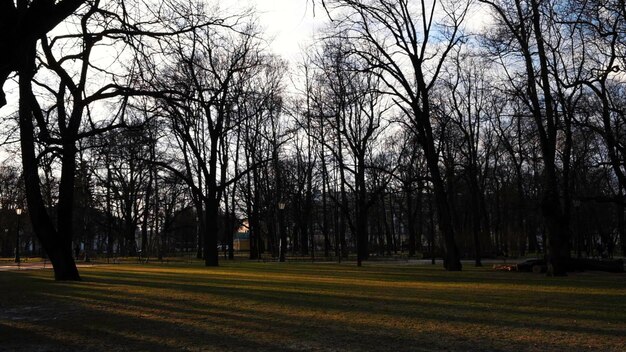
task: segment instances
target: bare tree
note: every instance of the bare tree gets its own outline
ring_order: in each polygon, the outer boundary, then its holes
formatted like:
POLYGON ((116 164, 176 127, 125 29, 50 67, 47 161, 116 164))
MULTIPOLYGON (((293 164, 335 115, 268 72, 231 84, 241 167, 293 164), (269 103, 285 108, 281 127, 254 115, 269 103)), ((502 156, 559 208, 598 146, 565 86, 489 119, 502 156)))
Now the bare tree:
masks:
POLYGON ((30 61, 38 41, 56 26, 76 11, 86 0, 63 0, 59 1, 39 0, 28 1, 24 0, 1 0, 0 5, 0 52, 3 52, 0 56, 0 108, 6 105, 7 101, 2 87, 11 73, 23 71, 24 60, 30 61))
POLYGON ((106 21, 100 23, 94 16, 99 13, 98 3, 94 3, 81 14, 76 34, 71 34, 51 39, 43 37, 41 42, 43 57, 41 64, 56 76, 58 88, 53 88, 50 83, 38 81, 35 76, 36 70, 36 40, 23 50, 18 69, 20 98, 19 111, 20 139, 29 213, 33 221, 34 229, 53 264, 57 280, 80 280, 71 252, 73 232, 71 227, 73 215, 77 141, 115 126, 116 120, 107 125, 91 123, 88 130, 82 130, 85 115, 91 117, 89 108, 94 102, 121 95, 116 85, 105 85, 92 91, 89 80, 95 72, 107 76, 108 72, 90 64, 90 57, 95 46, 105 37, 101 33, 110 29, 106 21), (36 142, 42 143, 45 147, 42 154, 55 153, 61 161, 61 175, 58 192, 59 196, 56 214, 57 220, 53 221, 47 211, 41 190, 38 171, 40 157, 36 155, 36 142), (49 93, 52 99, 52 109, 42 109, 34 93, 33 84, 37 84, 49 93), (61 46, 63 42, 78 43, 71 52, 63 52, 56 46, 61 46), (79 57, 77 66, 71 63, 79 57))
MULTIPOLYGON (((218 266, 217 238, 219 209, 226 187, 247 174, 247 170, 228 177, 225 146, 228 141, 227 136, 243 126, 243 122, 253 115, 235 113, 243 108, 239 100, 244 92, 240 88, 247 86, 241 82, 255 79, 264 65, 255 29, 252 24, 244 24, 242 29, 238 26, 201 27, 170 43, 174 63, 164 74, 165 79, 161 81, 161 87, 175 87, 176 91, 162 99, 162 106, 170 118, 171 127, 183 156, 184 171, 165 163, 160 164, 180 176, 192 189, 194 194, 199 198, 197 214, 204 217, 203 249, 206 266, 218 266)), ((248 170, 257 166, 249 165, 248 170)))
POLYGON ((448 270, 461 270, 461 265, 452 225, 452 215, 445 184, 439 168, 439 159, 431 122, 432 110, 430 94, 449 53, 463 37, 462 24, 469 7, 469 3, 434 2, 427 4, 423 2, 416 4, 406 0, 347 1, 336 1, 338 8, 348 11, 348 15, 340 21, 348 28, 347 35, 357 42, 357 49, 354 53, 364 59, 371 67, 380 69, 380 76, 386 86, 385 90, 407 118, 406 122, 415 134, 420 145, 423 149, 437 201, 437 212, 439 220, 439 228, 444 238, 446 252, 443 266, 448 270))
MULTIPOLYGON (((150 93, 136 88, 141 72, 134 76, 134 56, 143 45, 141 38, 165 36, 171 32, 167 25, 157 26, 161 21, 159 11, 145 11, 139 3, 135 9, 141 18, 133 22, 123 3, 113 2, 102 5, 98 0, 84 7, 76 14, 68 33, 51 38, 30 33, 18 46, 19 56, 16 69, 19 76, 19 119, 20 141, 29 212, 33 220, 34 228, 54 267, 56 280, 80 280, 71 254, 73 201, 76 166, 77 141, 124 125, 122 118, 128 97, 150 93), (40 161, 47 155, 53 155, 59 160, 61 169, 58 189, 57 220, 53 221, 45 206, 39 175, 40 161), (119 57, 129 58, 129 66, 120 61, 110 65, 101 61, 98 65, 90 61, 94 51, 103 46, 120 48, 119 57), (103 119, 95 113, 94 106, 106 101, 118 103, 118 113, 112 112, 112 119, 103 119), (38 56, 37 43, 41 39, 41 50, 38 56), (39 66, 43 70, 37 75, 39 66), (155 28, 164 28, 161 32, 155 28), (52 76, 51 80, 43 79, 52 76)), ((53 2, 45 2, 53 15, 63 8, 68 14, 68 6, 81 3, 77 1, 59 1, 55 6, 53 2)), ((29 8, 26 1, 18 1, 18 11, 35 11, 35 7, 29 8)), ((43 4, 43 1, 35 1, 30 5, 43 4)), ((162 6, 163 11, 169 10, 170 6, 162 6)), ((185 26, 180 32, 188 31, 189 27, 185 26)), ((40 26, 33 23, 33 28, 40 26)))
MULTIPOLYGON (((559 48, 554 43, 559 41, 558 34, 550 38, 549 33, 559 33, 550 27, 555 23, 553 3, 534 0, 493 1, 481 0, 492 8, 497 23, 492 38, 498 55, 506 56, 512 53, 518 57, 524 73, 523 79, 519 80, 512 75, 511 81, 518 96, 524 102, 536 126, 543 160, 543 186, 542 211, 547 227, 548 251, 547 256, 550 275, 566 275, 567 261, 570 256, 570 232, 568 215, 569 199, 562 203, 561 196, 566 195, 568 186, 560 181, 557 160, 557 151, 559 147, 559 130, 568 133, 567 116, 561 116, 559 109, 558 90, 559 84, 565 76, 562 72, 561 67, 552 65, 550 60, 559 48)), ((567 143, 564 152, 569 153, 567 143)), ((566 156, 564 167, 569 163, 566 156)), ((568 170, 561 170, 563 174, 568 170)))

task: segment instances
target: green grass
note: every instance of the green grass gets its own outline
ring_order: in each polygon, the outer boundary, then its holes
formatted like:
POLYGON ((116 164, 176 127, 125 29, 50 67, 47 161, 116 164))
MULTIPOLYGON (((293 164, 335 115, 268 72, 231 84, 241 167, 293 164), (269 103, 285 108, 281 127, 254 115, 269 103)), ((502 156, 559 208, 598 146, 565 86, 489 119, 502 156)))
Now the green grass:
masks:
POLYGON ((563 278, 553 278, 527 273, 505 273, 468 267, 461 273, 444 272, 440 267, 408 265, 370 264, 358 269, 351 264, 269 263, 235 262, 216 268, 205 268, 197 264, 109 265, 81 269, 84 282, 52 282, 50 271, 0 272, 0 350, 15 351, 283 351, 626 351, 626 278, 625 274, 579 273, 563 278))

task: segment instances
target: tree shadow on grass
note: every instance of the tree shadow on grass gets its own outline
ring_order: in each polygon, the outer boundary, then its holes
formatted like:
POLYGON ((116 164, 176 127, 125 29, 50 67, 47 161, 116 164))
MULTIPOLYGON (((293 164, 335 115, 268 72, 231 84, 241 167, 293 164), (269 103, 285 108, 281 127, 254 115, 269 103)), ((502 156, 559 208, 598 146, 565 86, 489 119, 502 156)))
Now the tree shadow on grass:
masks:
MULTIPOLYGON (((72 312, 50 321, 36 320, 22 326, 6 324, 13 333, 9 335, 0 332, 0 337, 8 337, 9 344, 29 343, 33 346, 61 346, 65 350, 203 350, 229 351, 246 350, 269 351, 414 351, 473 350, 478 351, 571 350, 571 346, 558 341, 542 343, 539 349, 532 338, 527 342, 506 339, 511 336, 469 335, 457 330, 466 325, 479 325, 491 330, 506 329, 514 331, 541 330, 548 333, 578 333, 577 327, 549 321, 556 319, 592 319, 581 312, 548 311, 538 323, 520 307, 494 306, 499 310, 491 313, 482 306, 473 304, 489 302, 485 299, 445 293, 445 287, 416 292, 410 287, 373 288, 368 281, 365 286, 354 282, 290 282, 290 277, 272 278, 271 272, 260 271, 263 275, 241 275, 231 278, 211 272, 190 275, 154 272, 144 273, 132 270, 109 271, 96 269, 83 273, 87 283, 52 283, 41 277, 16 280, 21 285, 31 284, 32 290, 28 294, 32 301, 54 303, 60 311, 72 312), (464 297, 470 300, 465 304, 457 301, 464 297)), ((625 330, 623 323, 615 323, 617 327, 606 329, 596 327, 584 332, 600 338, 607 338, 625 330)), ((554 301, 566 299, 563 294, 556 293, 547 295, 554 301)), ((593 347, 580 346, 579 350, 593 350, 593 347)), ((331 272, 319 276, 334 277, 331 272)))
POLYGON ((139 273, 125 274, 116 273, 115 277, 93 277, 92 281, 108 285, 121 284, 136 285, 158 289, 168 287, 180 292, 199 293, 204 292, 226 297, 237 297, 250 300, 261 300, 268 303, 287 304, 297 307, 311 308, 322 307, 351 311, 360 311, 367 307, 366 311, 377 313, 377 306, 382 306, 380 313, 389 313, 390 310, 400 316, 408 316, 419 312, 420 308, 437 311, 454 310, 464 316, 483 312, 487 309, 497 309, 499 314, 504 316, 515 315, 521 316, 534 313, 528 308, 541 308, 543 317, 562 319, 597 319, 599 307, 608 314, 602 317, 602 322, 623 323, 623 316, 615 313, 621 305, 626 309, 624 301, 626 293, 617 294, 591 295, 573 292, 560 292, 536 293, 529 291, 521 293, 513 289, 500 289, 497 293, 477 291, 477 295, 472 295, 461 288, 449 294, 450 288, 440 287, 417 290, 411 287, 383 288, 384 295, 371 294, 371 287, 353 282, 342 284, 323 282, 290 282, 286 280, 261 280, 253 278, 236 278, 214 277, 200 281, 196 279, 178 278, 173 283, 170 276, 156 273, 144 274, 139 273), (597 307, 597 302, 614 302, 611 306, 597 307), (545 303, 550 306, 542 307, 545 303))

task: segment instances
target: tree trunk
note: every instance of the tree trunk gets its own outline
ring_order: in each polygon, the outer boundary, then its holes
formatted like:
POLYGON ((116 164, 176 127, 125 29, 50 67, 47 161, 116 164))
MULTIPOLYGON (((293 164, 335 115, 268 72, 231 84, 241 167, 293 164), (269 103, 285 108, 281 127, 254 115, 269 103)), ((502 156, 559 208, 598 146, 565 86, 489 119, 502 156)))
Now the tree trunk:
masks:
POLYGON ((540 67, 541 89, 542 89, 544 105, 542 110, 539 95, 535 81, 533 64, 530 57, 526 58, 526 63, 529 83, 532 90, 533 108, 534 117, 539 130, 542 154, 544 161, 544 193, 542 201, 542 213, 546 222, 547 232, 547 247, 548 275, 555 276, 561 276, 566 275, 566 261, 569 257, 569 227, 561 204, 555 159, 557 140, 556 122, 552 94, 550 86, 551 81, 541 26, 541 11, 537 0, 531 0, 532 20, 537 51, 540 67))
MULTIPOLYGON (((230 226, 227 230, 228 238, 228 259, 230 260, 234 260, 234 232, 236 231, 237 227, 237 219, 236 214, 233 207, 233 209, 229 216, 230 222, 230 226)), ((234 206, 234 201, 233 204, 234 206)))
POLYGON ((357 191, 356 210, 357 217, 356 222, 357 260, 357 265, 361 266, 363 260, 367 260, 369 256, 368 215, 368 203, 365 176, 365 170, 364 155, 360 155, 357 159, 356 187, 357 191))
POLYGON ((285 262, 287 246, 285 226, 285 222, 284 213, 285 209, 279 209, 279 222, 280 242, 280 246, 279 261, 281 262, 285 262))
MULTIPOLYGON (((386 244, 385 247, 387 255, 392 255, 391 254, 394 249, 393 235, 387 214, 386 197, 384 193, 380 195, 382 204, 381 208, 382 212, 382 220, 383 220, 386 244)), ((393 212, 392 208, 394 207, 390 203, 391 212, 393 212)))
POLYGON ((416 254, 416 241, 415 220, 413 208, 412 188, 409 180, 405 186, 406 210, 407 217, 406 218, 409 238, 408 249, 409 253, 409 257, 414 257, 416 254))
POLYGON ((107 171, 106 198, 106 207, 107 229, 107 242, 106 246, 107 250, 107 258, 111 258, 113 255, 114 242, 113 235, 113 217, 112 208, 111 185, 112 182, 111 177, 111 172, 109 156, 108 151, 106 155, 107 171))
POLYGON ((622 256, 626 257, 626 220, 624 217, 624 196, 622 191, 620 187, 619 197, 619 201, 617 203, 617 227, 619 234, 620 242, 622 245, 622 256))
POLYGON ((462 271, 462 266, 460 260, 460 256, 456 244, 454 230, 452 222, 452 216, 444 183, 439 170, 439 160, 434 150, 432 143, 424 143, 427 144, 424 148, 427 165, 429 169, 432 181, 438 218, 438 225, 444 240, 445 249, 444 258, 444 268, 449 271, 462 271))
MULTIPOLYGON (((364 203, 366 203, 361 199, 359 199, 359 203, 357 206, 357 218, 356 220, 357 224, 356 228, 357 254, 357 266, 361 266, 363 260, 367 260, 369 255, 368 247, 368 233, 367 208, 364 203)), ((362 196, 361 194, 359 198, 362 196)))
POLYGON ((219 226, 218 222, 219 220, 219 214, 217 201, 210 199, 205 202, 206 214, 205 218, 206 228, 204 235, 204 254, 205 266, 210 267, 219 266, 219 255, 217 247, 217 238, 219 226))
POLYGON ((482 257, 480 236, 482 232, 481 229, 482 218, 481 209, 481 193, 482 193, 478 184, 478 176, 476 170, 475 165, 471 165, 472 170, 470 173, 470 185, 472 209, 471 208, 472 216, 472 227, 475 255, 475 266, 480 267, 482 266, 481 255, 482 257))
POLYGON ((435 266, 435 256, 434 252, 435 244, 435 229, 434 220, 433 199, 432 194, 433 193, 429 192, 428 203, 429 226, 429 250, 431 258, 431 264, 435 266))
POLYGON ((322 180, 322 229, 324 240, 324 254, 325 258, 329 258, 330 252, 331 244, 329 235, 327 205, 327 193, 329 188, 328 185, 328 180, 325 157, 324 144, 324 140, 323 131, 322 129, 321 154, 322 180))
MULTIPOLYGON (((150 209, 150 205, 152 196, 153 184, 154 179, 152 167, 150 167, 149 172, 149 177, 148 184, 145 195, 144 200, 144 207, 141 231, 141 257, 147 257, 148 247, 148 228, 150 209)), ((151 157, 155 157, 152 154, 151 157)))
POLYGON ((38 106, 33 95, 31 83, 35 69, 35 40, 32 45, 24 44, 19 70, 19 118, 20 140, 26 196, 33 230, 39 239, 53 266, 55 276, 55 280, 68 280, 79 281, 80 277, 72 255, 72 229, 73 183, 74 169, 69 170, 75 163, 73 149, 68 150, 64 149, 62 159, 62 186, 59 191, 59 203, 64 205, 59 211, 59 231, 55 230, 53 223, 45 207, 41 191, 35 148, 33 117, 33 110, 38 106))

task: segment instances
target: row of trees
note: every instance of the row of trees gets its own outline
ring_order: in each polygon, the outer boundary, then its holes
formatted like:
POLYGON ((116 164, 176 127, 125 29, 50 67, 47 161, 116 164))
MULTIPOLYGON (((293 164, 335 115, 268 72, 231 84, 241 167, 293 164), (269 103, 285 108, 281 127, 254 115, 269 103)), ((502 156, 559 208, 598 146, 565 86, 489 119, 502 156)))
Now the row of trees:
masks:
MULTIPOLYGON (((545 253, 550 275, 565 275, 573 256, 612 255, 619 244, 626 255, 626 231, 624 217, 624 86, 626 11, 620 0, 568 1, 504 0, 497 1, 416 3, 406 0, 336 1, 324 3, 332 20, 289 77, 287 63, 269 52, 251 12, 230 15, 203 2, 166 2, 159 8, 121 2, 77 4, 66 21, 66 32, 45 34, 52 27, 38 28, 16 62, 1 66, 19 77, 18 125, 25 194, 34 229, 54 266, 56 279, 79 279, 72 256, 73 243, 93 241, 89 212, 107 224, 100 228, 107 253, 164 255, 170 248, 167 239, 177 216, 195 217, 197 254, 207 266, 218 265, 218 242, 228 243, 233 258, 233 234, 247 218, 251 259, 266 251, 283 261, 286 253, 344 258, 355 252, 358 266, 372 254, 387 255, 403 250, 410 256, 443 257, 446 270, 461 270, 461 257, 473 258, 477 266, 485 256, 545 253), (477 29, 471 20, 476 13, 491 13, 490 22, 477 29)), ((13 10, 27 17, 36 15, 39 2, 18 3, 13 10)), ((53 7, 69 6, 70 1, 59 1, 53 7)))

